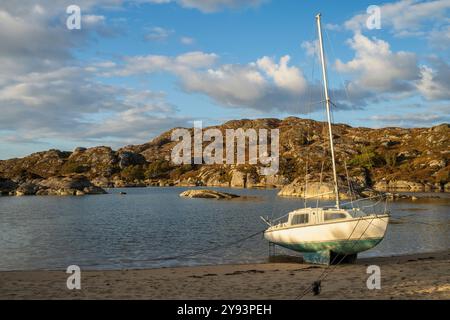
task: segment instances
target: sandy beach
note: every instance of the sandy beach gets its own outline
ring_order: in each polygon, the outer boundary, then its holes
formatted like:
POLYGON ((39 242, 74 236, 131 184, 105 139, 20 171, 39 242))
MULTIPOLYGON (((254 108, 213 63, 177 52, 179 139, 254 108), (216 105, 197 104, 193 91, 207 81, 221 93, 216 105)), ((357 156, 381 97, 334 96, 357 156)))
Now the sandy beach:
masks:
MULTIPOLYGON (((315 280, 324 272, 325 266, 309 265, 297 262, 281 261, 259 264, 206 266, 136 270, 97 271, 82 271, 81 280, 81 290, 68 290, 66 286, 67 274, 63 271, 20 271, 0 272, 0 299, 296 299, 315 280)), ((322 293, 316 297, 309 293, 304 299, 450 299, 450 250, 440 252, 380 258, 359 259, 356 264, 331 267, 331 271, 322 283, 322 293), (369 290, 365 284, 369 276, 366 272, 369 265, 378 265, 381 269, 381 289, 369 290)))

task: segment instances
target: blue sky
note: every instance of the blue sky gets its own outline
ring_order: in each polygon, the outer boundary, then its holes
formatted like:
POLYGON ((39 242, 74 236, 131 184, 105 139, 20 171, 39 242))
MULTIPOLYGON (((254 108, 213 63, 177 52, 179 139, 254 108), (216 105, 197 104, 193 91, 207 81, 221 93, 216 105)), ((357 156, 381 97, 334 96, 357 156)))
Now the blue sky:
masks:
POLYGON ((128 144, 142 143, 175 126, 191 126, 193 120, 202 120, 206 125, 217 124, 231 119, 272 117, 283 118, 291 115, 324 120, 324 109, 317 101, 321 101, 320 66, 314 53, 316 36, 315 13, 322 12, 326 51, 332 96, 338 108, 334 110, 334 120, 356 126, 378 127, 389 126, 419 127, 430 126, 449 121, 450 101, 450 70, 449 61, 450 27, 450 0, 349 1, 238 0, 148 0, 0 1, 0 107, 3 115, 0 121, 0 159, 23 156, 32 152, 54 148, 70 150, 77 146, 109 145, 115 148, 128 144), (80 6, 82 19, 81 30, 68 30, 66 26, 66 7, 72 3, 80 6), (369 30, 366 26, 367 8, 372 5, 380 6, 381 29, 369 30))

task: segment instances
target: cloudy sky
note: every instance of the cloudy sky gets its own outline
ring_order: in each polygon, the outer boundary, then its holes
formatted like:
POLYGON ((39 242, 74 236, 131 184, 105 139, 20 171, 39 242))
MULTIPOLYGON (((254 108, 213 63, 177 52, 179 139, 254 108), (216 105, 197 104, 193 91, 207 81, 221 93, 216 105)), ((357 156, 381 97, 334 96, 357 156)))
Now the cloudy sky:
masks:
POLYGON ((334 120, 356 126, 378 127, 389 126, 422 127, 450 121, 450 0, 421 1, 417 0, 384 1, 346 0, 341 1, 245 0, 26 0, 18 1, 0 0, 0 159, 23 156, 32 152, 54 148, 70 150, 77 146, 109 145, 115 148, 128 144, 144 143, 163 131, 176 126, 192 126, 193 121, 202 120, 205 125, 217 124, 230 119, 297 116, 324 120, 319 63, 317 57, 315 14, 322 11, 326 52, 330 75, 331 94, 335 104, 334 120), (81 8, 81 30, 69 30, 66 25, 68 6, 73 4, 81 8), (368 29, 366 25, 369 5, 378 5, 381 10, 381 29, 368 29))

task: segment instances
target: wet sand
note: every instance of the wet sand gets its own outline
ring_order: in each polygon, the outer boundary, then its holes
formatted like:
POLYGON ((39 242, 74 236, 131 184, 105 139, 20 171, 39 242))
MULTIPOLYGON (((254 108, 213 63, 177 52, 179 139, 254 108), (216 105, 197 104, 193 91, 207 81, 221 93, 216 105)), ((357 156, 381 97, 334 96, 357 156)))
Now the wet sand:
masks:
MULTIPOLYGON (((101 271, 81 271, 81 290, 68 290, 66 286, 67 274, 63 271, 16 271, 0 272, 0 299, 296 299, 328 267, 304 264, 290 261, 281 261, 261 264, 229 265, 133 270, 101 271)), ((331 266, 327 277, 322 283, 322 292, 319 296, 307 295, 302 299, 450 299, 450 250, 442 252, 430 253, 394 257, 359 259, 356 264, 331 266), (369 265, 378 265, 381 269, 381 289, 369 290, 365 284, 369 276, 366 272, 369 265)))

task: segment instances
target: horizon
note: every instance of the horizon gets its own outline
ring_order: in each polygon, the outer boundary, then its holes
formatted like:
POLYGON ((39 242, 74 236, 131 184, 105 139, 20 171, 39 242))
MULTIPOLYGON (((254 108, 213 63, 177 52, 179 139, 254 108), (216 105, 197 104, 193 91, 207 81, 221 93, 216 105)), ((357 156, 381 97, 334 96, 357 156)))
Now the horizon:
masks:
POLYGON ((194 121, 201 120, 208 126, 219 125, 231 120, 296 117, 324 122, 324 108, 319 108, 321 99, 319 63, 314 55, 316 48, 315 14, 322 12, 325 52, 327 59, 331 97, 338 107, 333 109, 334 123, 367 128, 426 128, 450 123, 449 0, 422 1, 418 0, 341 2, 333 5, 323 0, 311 3, 283 0, 210 1, 186 0, 160 1, 123 0, 35 1, 8 2, 0 0, 0 59, 1 63, 0 88, 1 127, 0 159, 20 158, 45 149, 72 150, 77 146, 92 147, 104 145, 116 150, 120 147, 145 143, 171 128, 182 127, 189 128, 194 121), (81 29, 68 30, 68 5, 77 4, 81 10, 81 29), (368 9, 372 4, 380 7, 380 29, 367 28, 368 9))

